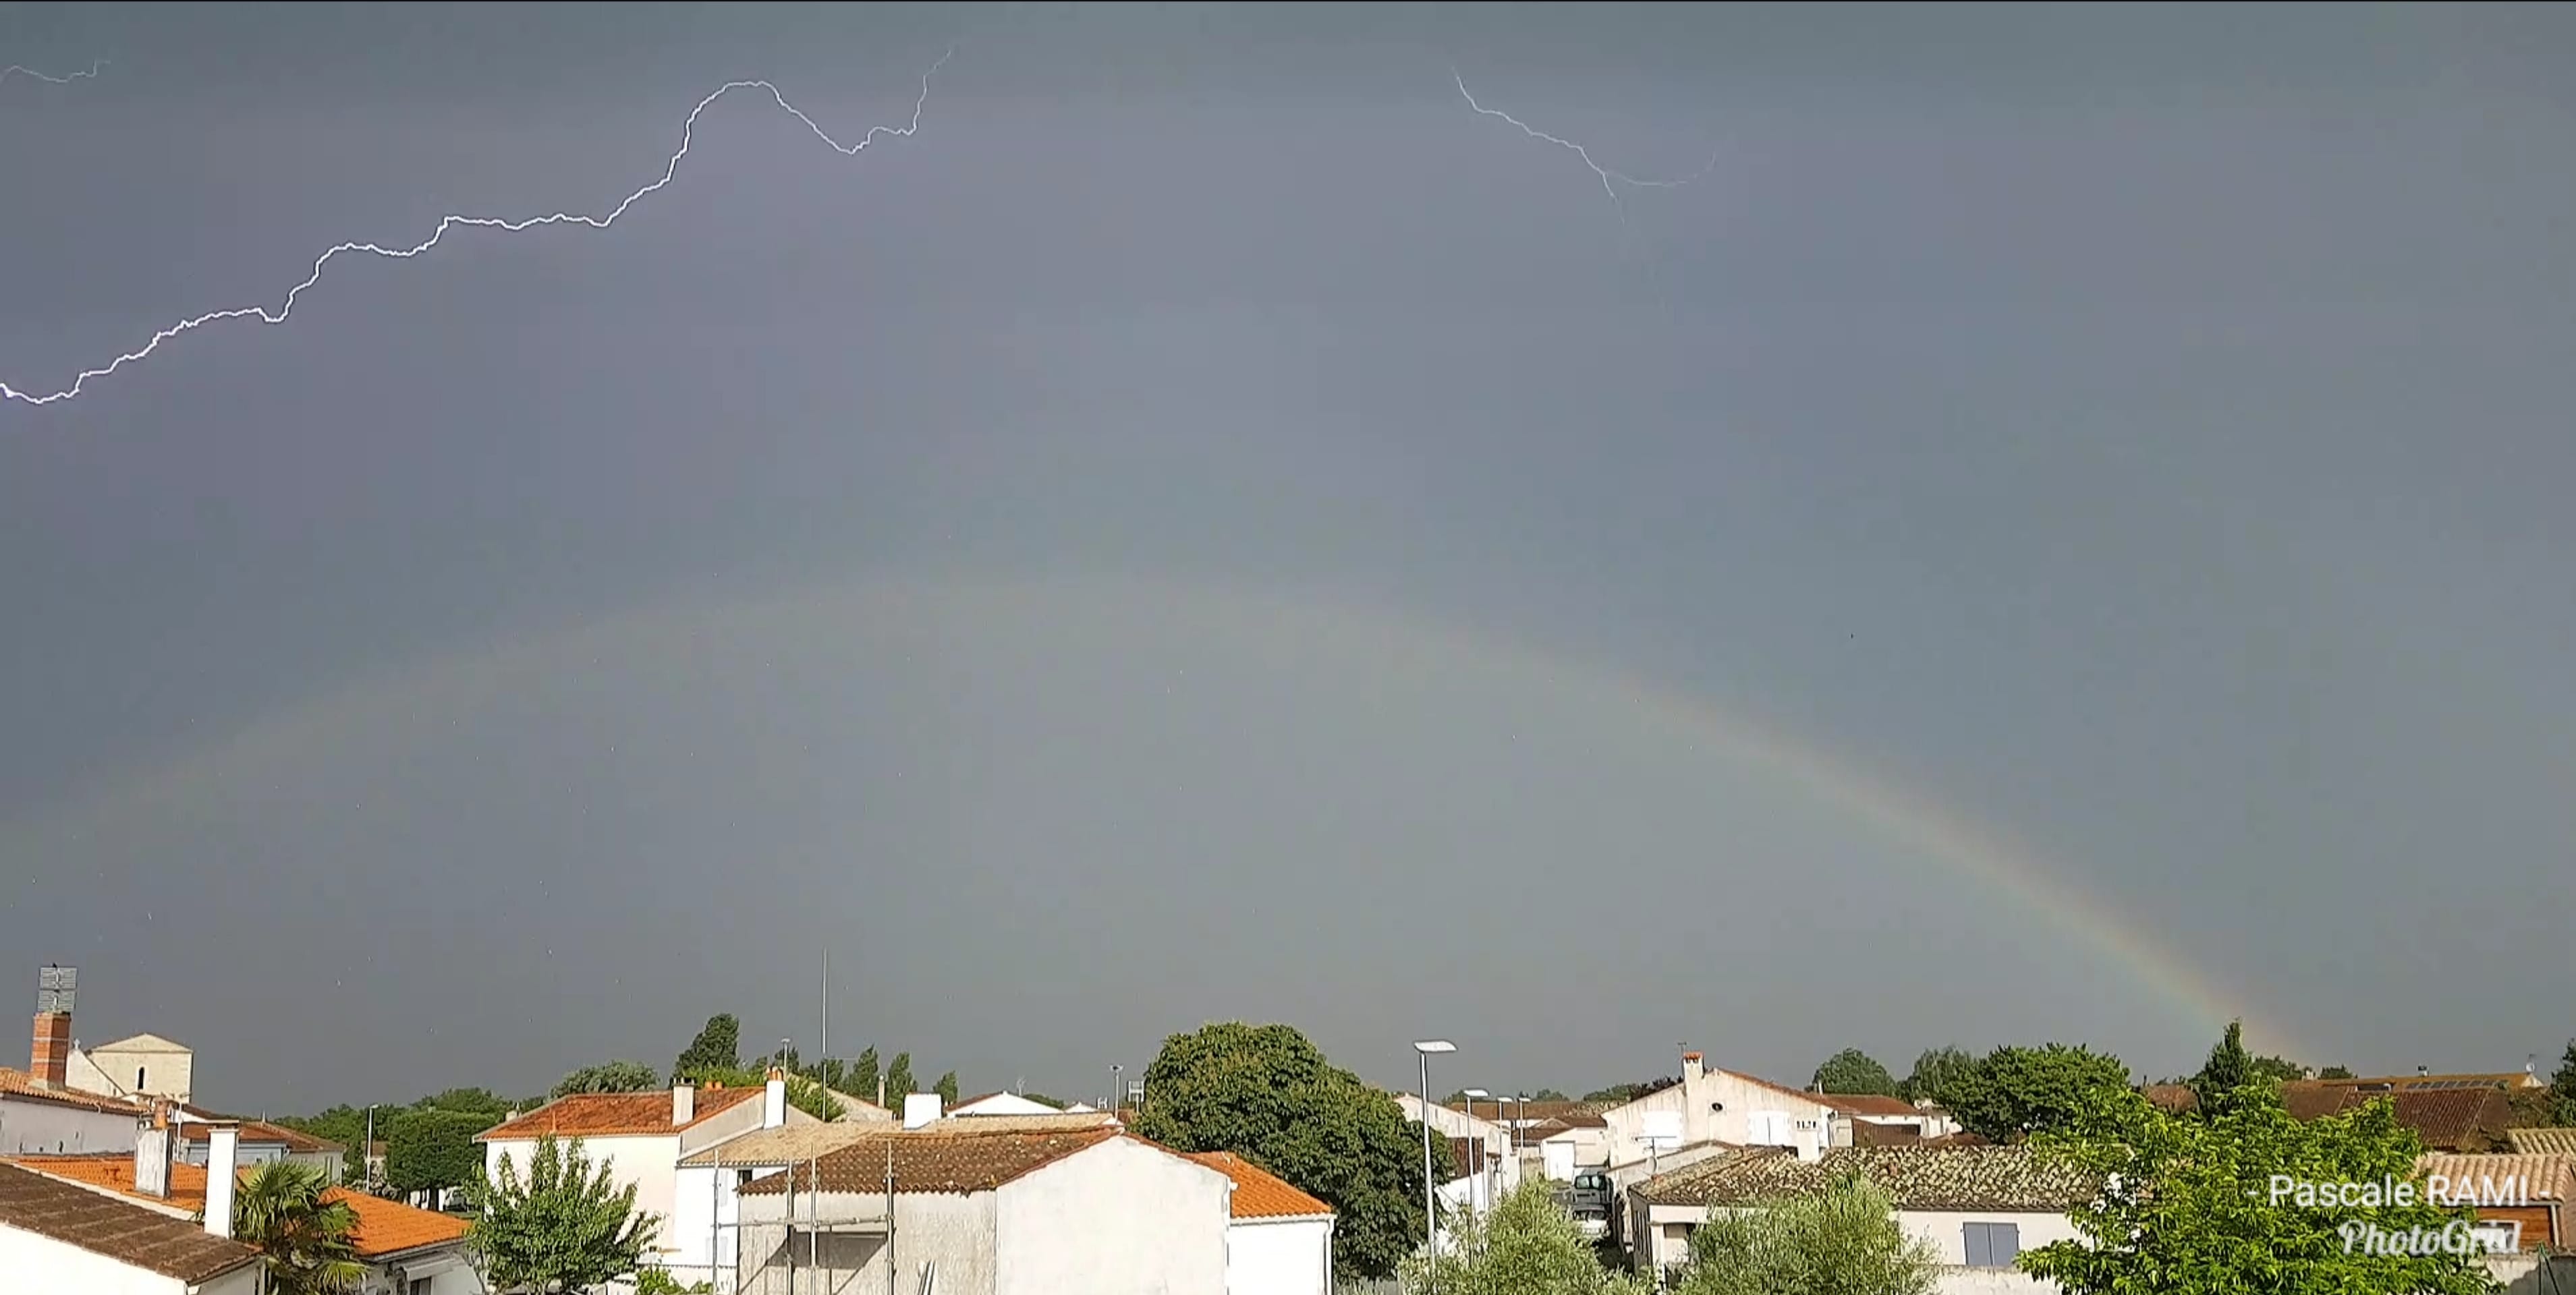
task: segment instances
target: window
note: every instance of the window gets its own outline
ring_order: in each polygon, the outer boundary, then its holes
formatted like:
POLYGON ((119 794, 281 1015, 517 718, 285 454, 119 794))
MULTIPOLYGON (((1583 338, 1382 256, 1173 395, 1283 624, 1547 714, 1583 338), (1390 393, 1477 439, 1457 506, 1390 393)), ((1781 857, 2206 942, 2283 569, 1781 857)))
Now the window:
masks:
POLYGON ((1963 1225, 1964 1261, 1969 1267, 2010 1267, 2020 1252, 2017 1223, 1968 1222, 1963 1225))
POLYGON ((146 1091, 146 1076, 144 1067, 138 1065, 134 1087, 134 1092, 141 1093, 146 1091))
POLYGON ((431 1295, 431 1286, 434 1278, 425 1277, 410 1280, 407 1285, 408 1295, 431 1295))

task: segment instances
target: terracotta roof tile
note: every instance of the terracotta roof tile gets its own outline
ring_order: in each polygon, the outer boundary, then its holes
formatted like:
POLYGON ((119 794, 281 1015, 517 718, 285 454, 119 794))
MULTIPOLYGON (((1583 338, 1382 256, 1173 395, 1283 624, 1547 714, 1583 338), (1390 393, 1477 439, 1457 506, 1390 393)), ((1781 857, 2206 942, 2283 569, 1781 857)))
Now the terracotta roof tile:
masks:
POLYGON ((2506 1141, 2514 1115, 2514 1098, 2502 1087, 2454 1087, 2375 1092, 2342 1081, 2295 1081, 2281 1085, 2283 1105, 2294 1118, 2311 1120, 2355 1110, 2376 1099, 2389 1098, 2395 1121, 2415 1131, 2428 1149, 2440 1151, 2481 1151, 2506 1141))
MULTIPOLYGON (((358 1220, 353 1242, 360 1257, 369 1259, 462 1239, 468 1227, 466 1220, 335 1186, 326 1193, 325 1199, 347 1203, 358 1220)), ((158 1199, 136 1191, 133 1155, 102 1154, 74 1156, 22 1156, 13 1161, 20 1167, 50 1177, 128 1196, 139 1204, 199 1213, 205 1208, 208 1169, 182 1162, 171 1165, 170 1195, 158 1199)), ((257 1166, 244 1166, 239 1173, 245 1180, 257 1171, 257 1166)))
POLYGON ((1328 1204, 1230 1151, 1191 1153, 1188 1158, 1228 1174, 1235 1186, 1231 1198, 1231 1213, 1234 1218, 1278 1218, 1331 1216, 1334 1212, 1328 1204))
POLYGON ((475 1141, 532 1140, 550 1134, 562 1138, 671 1134, 765 1094, 762 1087, 700 1088, 694 1096, 694 1116, 686 1126, 673 1124, 673 1093, 668 1089, 642 1093, 569 1095, 478 1135, 475 1141))
POLYGON ((104 1112, 135 1115, 139 1118, 147 1112, 143 1106, 133 1101, 86 1092, 62 1086, 44 1084, 28 1072, 0 1066, 0 1093, 9 1096, 104 1112))
POLYGON ((2445 1180, 2446 1193, 2455 1199, 2486 1190, 2489 1183, 2502 1190, 2508 1180, 2516 1180, 2520 1195, 2531 1203, 2567 1204, 2576 1201, 2576 1157, 2546 1154, 2460 1154, 2428 1153, 2418 1159, 2418 1167, 2428 1178, 2437 1175, 2445 1180))
POLYGON ((2148 1084, 2136 1090, 2152 1105, 2168 1113, 2178 1114, 2196 1110, 2198 1105, 2197 1093, 2186 1084, 2148 1084))
POLYGON ((259 1261, 261 1253, 246 1244, 215 1236, 186 1221, 13 1165, 0 1165, 0 1223, 98 1254, 185 1283, 199 1283, 259 1261))
POLYGON ((2020 1147, 1917 1146, 1836 1148, 1817 1161, 1800 1161, 1794 1153, 1765 1147, 1727 1155, 1658 1177, 1638 1189, 1654 1204, 1742 1205, 1819 1191, 1839 1172, 1855 1170, 1886 1191, 1898 1208, 1945 1210, 2062 1210, 2090 1198, 2097 1189, 2088 1179, 2020 1147))
POLYGON ((2576 1155, 2576 1128, 2553 1127, 2549 1128, 2528 1128, 2508 1130, 2505 1135, 2513 1153, 2528 1155, 2576 1155))
POLYGON ((759 1178, 739 1189, 745 1195, 772 1195, 786 1192, 791 1178, 799 1191, 813 1191, 818 1164, 824 1191, 862 1193, 884 1191, 890 1150, 895 1188, 898 1193, 959 1194, 988 1191, 1064 1157, 1125 1135, 1113 1127, 1056 1131, 927 1131, 871 1130, 852 1143, 784 1173, 759 1178))

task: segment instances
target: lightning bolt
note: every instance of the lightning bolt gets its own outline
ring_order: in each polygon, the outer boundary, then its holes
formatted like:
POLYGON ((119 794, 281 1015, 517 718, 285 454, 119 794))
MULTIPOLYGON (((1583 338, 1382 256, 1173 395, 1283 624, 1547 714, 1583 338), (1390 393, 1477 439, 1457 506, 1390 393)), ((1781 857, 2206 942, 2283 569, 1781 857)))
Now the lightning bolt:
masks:
POLYGON ((1700 171, 1686 177, 1663 179, 1642 179, 1604 167, 1595 160, 1583 145, 1534 128, 1506 111, 1481 104, 1469 90, 1454 65, 1452 71, 1458 91, 1471 109, 1478 114, 1500 119, 1531 137, 1571 151, 1595 174, 1625 224, 1627 211, 1616 186, 1665 189, 1681 187, 1706 177, 1715 170, 1720 154, 1714 151, 1708 162, 1700 171))
POLYGON ((93 63, 89 69, 60 76, 49 75, 23 66, 14 64, 0 69, 0 82, 4 82, 11 75, 21 75, 51 84, 66 85, 80 79, 95 79, 106 64, 106 60, 98 60, 93 63))
POLYGON ((187 318, 157 331, 144 345, 99 367, 81 371, 67 388, 38 396, 0 381, 0 397, 38 407, 80 396, 90 380, 111 375, 128 364, 144 360, 173 338, 214 323, 253 318, 271 326, 286 322, 300 296, 319 282, 331 260, 355 252, 398 261, 416 258, 434 249, 453 228, 477 228, 516 233, 543 226, 578 225, 604 231, 641 200, 669 185, 692 148, 695 125, 713 103, 735 91, 754 90, 766 93, 777 107, 804 125, 818 139, 844 157, 855 156, 881 136, 908 138, 917 132, 930 92, 932 78, 956 52, 952 46, 920 78, 920 91, 908 123, 902 127, 872 126, 855 143, 843 144, 787 100, 777 86, 766 80, 730 80, 705 96, 688 113, 677 150, 668 159, 663 175, 631 193, 604 216, 562 212, 517 219, 452 214, 441 218, 429 238, 408 248, 391 248, 371 242, 344 242, 329 248, 314 261, 311 274, 288 291, 276 309, 256 305, 219 310, 187 318))

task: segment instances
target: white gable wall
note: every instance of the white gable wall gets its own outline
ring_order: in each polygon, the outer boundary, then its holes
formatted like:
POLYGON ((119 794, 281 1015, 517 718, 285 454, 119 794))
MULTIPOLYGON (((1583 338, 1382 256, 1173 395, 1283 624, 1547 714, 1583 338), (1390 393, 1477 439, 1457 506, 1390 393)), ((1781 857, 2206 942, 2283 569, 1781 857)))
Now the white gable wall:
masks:
POLYGON ((1232 1180, 1222 1172, 1131 1139, 1114 1137, 1002 1185, 995 1214, 996 1295, 1128 1295, 1145 1290, 1167 1295, 1225 1295, 1232 1180))

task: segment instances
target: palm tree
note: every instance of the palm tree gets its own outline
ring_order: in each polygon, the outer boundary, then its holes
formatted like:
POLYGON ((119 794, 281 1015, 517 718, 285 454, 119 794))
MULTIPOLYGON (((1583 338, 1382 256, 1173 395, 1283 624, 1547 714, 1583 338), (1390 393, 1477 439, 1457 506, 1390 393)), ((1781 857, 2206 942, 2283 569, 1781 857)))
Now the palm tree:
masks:
POLYGON ((331 1186, 320 1169, 280 1160, 265 1163, 244 1179, 235 1201, 234 1237, 264 1252, 271 1295, 337 1295, 354 1290, 365 1276, 365 1266, 356 1259, 353 1236, 359 1220, 351 1206, 331 1197, 331 1186))

